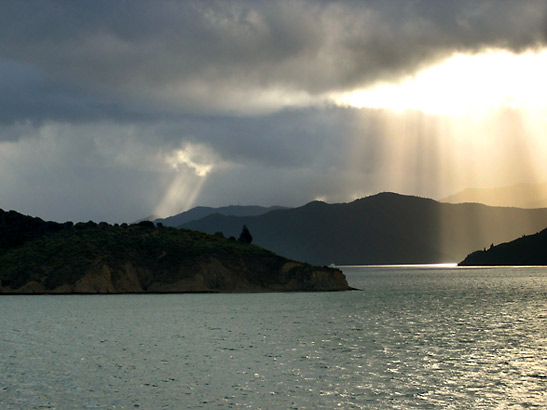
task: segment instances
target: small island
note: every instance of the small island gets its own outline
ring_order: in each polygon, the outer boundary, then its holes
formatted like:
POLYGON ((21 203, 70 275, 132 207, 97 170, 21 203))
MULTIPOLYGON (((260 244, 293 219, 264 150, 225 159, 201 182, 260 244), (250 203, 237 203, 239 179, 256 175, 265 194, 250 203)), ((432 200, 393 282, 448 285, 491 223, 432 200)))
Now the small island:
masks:
POLYGON ((491 245, 489 249, 474 252, 467 256, 463 261, 459 263, 459 266, 540 266, 547 265, 547 228, 535 234, 524 236, 511 242, 503 243, 496 246, 491 245))
POLYGON ((48 222, 12 211, 6 212, 0 209, 0 294, 99 294, 132 293, 243 292, 332 291, 352 290, 342 272, 336 268, 314 266, 286 259, 263 248, 250 244, 246 234, 239 240, 224 238, 222 234, 210 235, 200 232, 161 226, 147 221, 135 224, 79 223, 64 223, 48 222))

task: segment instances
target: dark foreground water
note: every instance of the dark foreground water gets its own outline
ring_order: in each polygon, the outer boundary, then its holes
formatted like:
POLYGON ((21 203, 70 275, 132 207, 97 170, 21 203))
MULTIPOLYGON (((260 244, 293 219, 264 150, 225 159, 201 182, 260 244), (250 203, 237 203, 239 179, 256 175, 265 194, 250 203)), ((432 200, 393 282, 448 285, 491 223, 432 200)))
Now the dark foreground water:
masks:
POLYGON ((547 407, 547 268, 501 268, 479 269, 424 267, 344 267, 350 283, 364 291, 335 293, 154 295, 112 296, 0 296, 0 409, 56 408, 61 409, 261 408, 268 409, 344 408, 387 409, 522 409, 547 407))

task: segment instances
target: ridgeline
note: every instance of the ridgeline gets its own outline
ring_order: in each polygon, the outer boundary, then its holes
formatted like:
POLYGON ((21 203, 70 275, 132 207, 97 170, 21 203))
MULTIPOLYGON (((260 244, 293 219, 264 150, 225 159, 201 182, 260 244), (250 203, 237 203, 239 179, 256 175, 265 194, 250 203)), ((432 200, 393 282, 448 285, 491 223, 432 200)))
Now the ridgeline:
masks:
POLYGON ((0 294, 143 293, 304 291, 327 291, 350 290, 344 275, 340 270, 326 267, 316 267, 286 259, 258 246, 217 236, 194 231, 156 226, 151 221, 130 225, 112 225, 105 223, 64 223, 48 222, 12 211, 7 212, 0 210, 0 294))
POLYGON ((289 209, 281 206, 264 207, 258 206, 250 206, 230 205, 232 206, 218 207, 216 208, 199 206, 173 216, 165 218, 159 218, 154 220, 155 223, 160 223, 165 226, 178 227, 186 223, 206 217, 217 213, 226 216, 259 216, 274 210, 285 209, 289 209))
POLYGON ((460 261, 473 251, 495 243, 500 243, 537 232, 547 226, 547 209, 528 209, 493 207, 480 204, 452 204, 440 203, 431 199, 388 193, 381 193, 348 203, 332 204, 315 201, 298 208, 276 210, 257 216, 238 217, 215 214, 185 224, 180 227, 208 233, 223 232, 226 236, 237 235, 242 225, 246 225, 252 233, 256 244, 293 259, 321 265, 333 263, 337 265, 437 263, 460 261))

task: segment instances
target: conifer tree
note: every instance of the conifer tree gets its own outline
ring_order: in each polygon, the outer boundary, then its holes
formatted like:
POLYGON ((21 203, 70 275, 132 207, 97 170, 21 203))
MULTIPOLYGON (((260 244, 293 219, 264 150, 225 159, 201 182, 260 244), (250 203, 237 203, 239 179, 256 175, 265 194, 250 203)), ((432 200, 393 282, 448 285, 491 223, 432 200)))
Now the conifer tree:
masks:
POLYGON ((244 243, 249 244, 252 242, 253 238, 250 232, 246 226, 245 224, 242 229, 241 233, 238 239, 238 241, 244 243))

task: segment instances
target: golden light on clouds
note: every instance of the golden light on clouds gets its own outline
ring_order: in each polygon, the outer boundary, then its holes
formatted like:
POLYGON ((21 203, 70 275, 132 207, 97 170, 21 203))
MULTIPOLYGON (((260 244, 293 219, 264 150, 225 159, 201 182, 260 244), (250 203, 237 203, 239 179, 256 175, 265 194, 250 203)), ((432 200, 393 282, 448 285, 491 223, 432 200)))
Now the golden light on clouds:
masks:
POLYGON ((338 104, 361 108, 384 108, 396 111, 417 110, 430 114, 457 116, 466 115, 483 115, 490 110, 507 107, 515 109, 524 109, 540 114, 541 118, 547 118, 547 75, 547 49, 526 52, 518 54, 498 49, 492 49, 476 54, 455 54, 439 64, 425 69, 396 83, 379 83, 371 87, 341 94, 334 98, 338 104))
MULTIPOLYGON (((523 183, 540 183, 546 181, 547 163, 547 49, 516 54, 506 51, 493 49, 477 54, 456 54, 435 66, 427 68, 397 83, 376 85, 372 87, 343 94, 336 100, 338 104, 363 109, 364 119, 373 111, 380 124, 374 131, 378 138, 376 154, 380 159, 378 167, 379 189, 440 198, 470 187, 495 187, 523 183)), ((367 148, 356 134, 354 144, 354 151, 362 154, 367 148)), ((353 164, 360 160, 357 155, 353 164)))
POLYGON ((186 167, 194 172, 196 176, 203 177, 207 176, 213 169, 216 161, 215 156, 206 146, 188 143, 180 149, 174 150, 165 156, 165 162, 173 168, 178 171, 182 166, 186 167))
POLYGON ((164 156, 163 162, 171 168, 171 181, 167 188, 165 193, 155 210, 154 214, 164 217, 189 209, 194 205, 201 191, 208 176, 215 168, 224 166, 222 162, 214 152, 207 145, 199 144, 187 143, 179 149, 175 149, 164 156))

